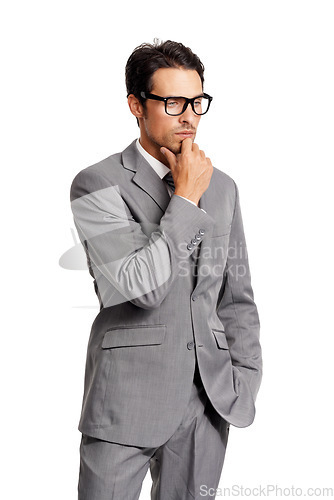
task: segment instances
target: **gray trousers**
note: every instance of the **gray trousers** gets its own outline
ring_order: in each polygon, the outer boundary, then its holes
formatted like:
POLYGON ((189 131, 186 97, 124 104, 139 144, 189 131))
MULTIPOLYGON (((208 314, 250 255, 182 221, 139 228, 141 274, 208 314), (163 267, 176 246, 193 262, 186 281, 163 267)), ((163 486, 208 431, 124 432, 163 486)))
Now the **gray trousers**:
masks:
POLYGON ((218 487, 223 465, 228 438, 229 425, 213 408, 206 394, 196 365, 194 380, 188 405, 180 425, 167 442, 157 448, 136 447, 105 441, 83 434, 80 446, 80 467, 78 489, 78 500, 139 500, 143 481, 149 468, 152 477, 151 500, 188 500, 208 498, 215 499, 214 492, 218 487))

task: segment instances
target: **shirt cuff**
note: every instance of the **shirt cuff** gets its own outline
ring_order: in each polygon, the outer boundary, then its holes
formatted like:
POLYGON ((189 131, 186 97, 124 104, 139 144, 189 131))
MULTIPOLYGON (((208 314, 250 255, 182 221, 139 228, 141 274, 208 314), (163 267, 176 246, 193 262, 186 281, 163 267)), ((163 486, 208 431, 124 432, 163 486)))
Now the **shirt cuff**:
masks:
MULTIPOLYGON (((179 196, 184 199, 191 203, 199 208, 197 204, 191 200, 188 199, 182 196, 178 195, 176 196, 179 196)), ((201 208, 202 211, 206 213, 206 212, 205 210, 201 208)))

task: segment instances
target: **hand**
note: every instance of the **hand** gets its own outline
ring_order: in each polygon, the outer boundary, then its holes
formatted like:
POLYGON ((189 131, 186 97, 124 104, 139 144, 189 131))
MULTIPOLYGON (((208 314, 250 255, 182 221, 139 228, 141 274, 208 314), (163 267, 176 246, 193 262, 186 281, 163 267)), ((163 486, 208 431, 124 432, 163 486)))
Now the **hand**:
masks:
POLYGON ((191 138, 187 138, 183 140, 181 147, 181 153, 177 155, 165 147, 159 149, 166 156, 174 180, 175 188, 175 194, 182 196, 198 204, 199 200, 208 187, 213 173, 213 167, 209 158, 206 158, 204 151, 200 150, 197 144, 193 143, 191 138))

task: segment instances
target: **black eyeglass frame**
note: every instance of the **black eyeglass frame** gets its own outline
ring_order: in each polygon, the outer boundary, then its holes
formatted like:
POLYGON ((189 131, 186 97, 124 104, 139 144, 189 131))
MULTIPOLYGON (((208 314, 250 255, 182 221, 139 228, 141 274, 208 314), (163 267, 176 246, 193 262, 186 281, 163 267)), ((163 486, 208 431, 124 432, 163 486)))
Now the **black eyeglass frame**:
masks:
POLYGON ((204 93, 193 98, 188 98, 181 96, 175 96, 163 97, 153 94, 142 91, 141 90, 140 94, 142 98, 147 99, 161 101, 165 103, 165 111, 167 115, 172 116, 179 116, 185 112, 190 102, 193 111, 196 115, 201 116, 207 113, 210 107, 213 97, 208 94, 204 93), (167 108, 167 101, 172 98, 176 99, 180 98, 185 99, 185 103, 181 112, 176 114, 168 113, 167 108), (197 113, 194 107, 194 101, 200 97, 204 97, 208 99, 208 106, 207 110, 203 113, 197 113))

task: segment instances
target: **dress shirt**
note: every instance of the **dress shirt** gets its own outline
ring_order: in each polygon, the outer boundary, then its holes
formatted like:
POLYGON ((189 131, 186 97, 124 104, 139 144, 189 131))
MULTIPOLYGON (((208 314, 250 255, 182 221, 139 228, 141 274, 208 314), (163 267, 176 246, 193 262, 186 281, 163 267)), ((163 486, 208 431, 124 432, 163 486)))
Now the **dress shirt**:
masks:
MULTIPOLYGON (((146 160, 155 171, 161 179, 168 173, 170 172, 170 169, 164 164, 155 158, 151 155, 144 149, 140 143, 139 139, 137 139, 136 144, 139 151, 146 160)), ((165 182, 166 187, 170 196, 172 196, 173 192, 168 184, 165 182)), ((181 197, 196 206, 198 206, 195 202, 179 195, 176 195, 181 197)), ((200 209, 206 213, 204 209, 200 209)))

